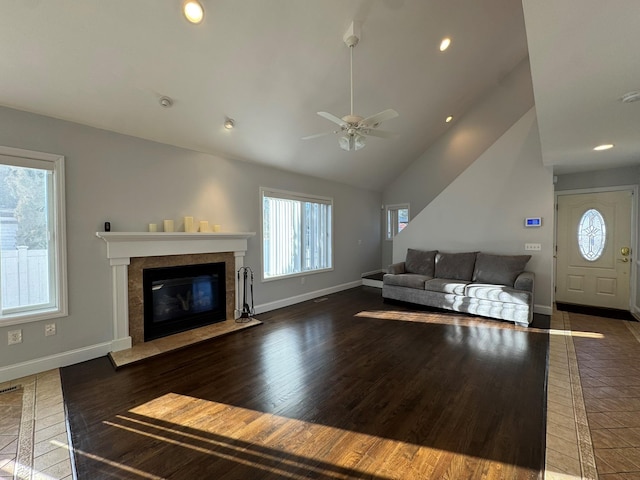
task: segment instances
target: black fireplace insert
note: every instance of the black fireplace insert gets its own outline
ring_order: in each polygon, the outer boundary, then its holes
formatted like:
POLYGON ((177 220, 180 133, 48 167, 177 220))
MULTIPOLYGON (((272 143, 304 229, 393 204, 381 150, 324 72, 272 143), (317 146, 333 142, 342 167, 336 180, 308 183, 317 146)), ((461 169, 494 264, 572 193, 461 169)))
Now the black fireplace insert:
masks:
POLYGON ((210 324, 226 320, 225 262, 143 269, 144 323, 144 340, 147 341, 210 324))

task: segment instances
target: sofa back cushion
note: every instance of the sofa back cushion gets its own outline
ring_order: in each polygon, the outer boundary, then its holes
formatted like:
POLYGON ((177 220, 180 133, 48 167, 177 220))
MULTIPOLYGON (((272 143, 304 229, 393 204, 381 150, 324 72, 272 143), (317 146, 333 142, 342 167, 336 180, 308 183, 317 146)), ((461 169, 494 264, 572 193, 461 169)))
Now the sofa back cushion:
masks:
POLYGON ((513 286, 517 277, 523 272, 527 263, 532 255, 495 255, 478 253, 473 276, 473 281, 479 283, 495 284, 500 285, 513 286))
POLYGON ((477 252, 451 253, 446 253, 438 252, 435 261, 435 277, 438 278, 463 280, 468 281, 472 280, 477 252))
POLYGON ((424 251, 409 248, 407 252, 405 263, 405 271, 408 273, 416 273, 421 275, 425 275, 430 277, 434 277, 436 251, 424 251))

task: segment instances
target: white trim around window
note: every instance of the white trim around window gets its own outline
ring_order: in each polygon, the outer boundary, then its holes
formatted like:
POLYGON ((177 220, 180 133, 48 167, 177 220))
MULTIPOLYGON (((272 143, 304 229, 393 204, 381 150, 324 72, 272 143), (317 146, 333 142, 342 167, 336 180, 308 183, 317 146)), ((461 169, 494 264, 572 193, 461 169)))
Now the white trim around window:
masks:
POLYGON ((260 187, 260 197, 262 254, 261 279, 267 281, 333 270, 333 198, 260 187))
POLYGON ((401 204, 386 205, 385 210, 385 236, 386 240, 392 240, 408 223, 410 219, 410 205, 407 203, 401 204))
MULTIPOLYGON (((3 301, 0 290, 0 326, 5 326, 68 316, 67 265, 66 242, 65 199, 64 177, 64 156, 0 146, 0 165, 22 168, 40 170, 46 172, 46 181, 47 239, 46 246, 43 250, 46 258, 41 268, 45 270, 42 281, 48 284, 47 289, 48 295, 46 300, 29 302, 18 305, 6 305, 3 301)), ((0 258, 4 252, 8 256, 7 250, 0 250, 0 258)))

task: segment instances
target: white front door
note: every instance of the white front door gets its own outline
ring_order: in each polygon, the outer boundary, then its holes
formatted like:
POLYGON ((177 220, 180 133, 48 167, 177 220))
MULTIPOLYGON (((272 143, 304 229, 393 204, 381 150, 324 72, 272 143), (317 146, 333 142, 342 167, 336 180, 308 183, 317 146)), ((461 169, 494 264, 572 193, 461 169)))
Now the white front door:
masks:
POLYGON ((614 191, 606 192, 558 196, 557 227, 556 302, 629 310, 630 303, 631 243, 631 219, 632 191, 614 191))

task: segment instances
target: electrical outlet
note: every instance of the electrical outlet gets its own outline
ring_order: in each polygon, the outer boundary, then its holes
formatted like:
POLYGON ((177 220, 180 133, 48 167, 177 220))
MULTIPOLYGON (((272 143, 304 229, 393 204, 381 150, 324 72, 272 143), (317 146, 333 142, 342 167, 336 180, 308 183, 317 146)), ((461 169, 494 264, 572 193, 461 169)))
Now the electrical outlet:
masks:
POLYGON ((45 336, 52 336, 56 334, 56 324, 54 323, 50 324, 46 324, 45 327, 45 336))
POLYGON ((16 330, 12 330, 8 332, 8 345, 10 345, 22 343, 22 331, 23 330, 20 329, 16 330))
POLYGON ((305 285, 306 279, 305 277, 301 277, 301 285, 305 285))

